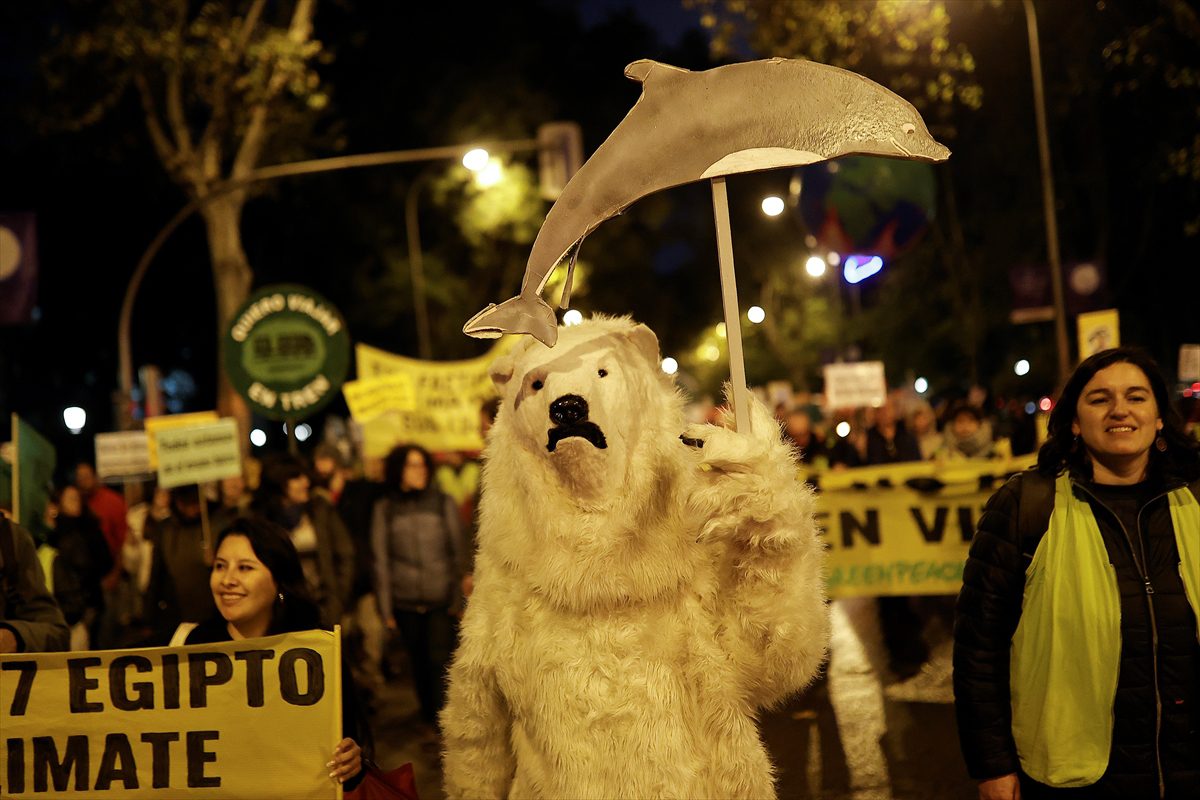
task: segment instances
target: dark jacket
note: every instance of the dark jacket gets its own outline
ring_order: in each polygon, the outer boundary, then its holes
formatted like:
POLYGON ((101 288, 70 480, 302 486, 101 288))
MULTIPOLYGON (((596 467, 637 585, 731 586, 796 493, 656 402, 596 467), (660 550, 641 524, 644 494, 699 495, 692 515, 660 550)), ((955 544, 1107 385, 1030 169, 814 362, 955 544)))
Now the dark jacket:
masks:
MULTIPOLYGON (((209 582, 211 570, 211 557, 206 559, 201 519, 185 520, 175 511, 164 520, 147 519, 144 538, 152 544, 152 563, 145 599, 146 616, 154 632, 152 641, 165 644, 181 622, 200 622, 217 613, 209 582)), ((231 521, 226 513, 210 505, 209 521, 212 541, 216 541, 217 534, 231 521)))
POLYGON ((69 646, 69 631, 61 612, 47 589, 43 573, 31 535, 23 528, 0 516, 0 627, 10 630, 16 638, 19 652, 66 651, 69 646))
MULTIPOLYGON (((1095 487, 1073 475, 1074 494, 1091 506, 1119 583, 1122 648, 1114 710, 1113 742, 1107 771, 1095 785, 1071 795, 1092 798, 1157 798, 1156 725, 1161 699, 1161 722, 1157 737, 1168 798, 1192 797, 1200 781, 1200 642, 1197 637, 1197 621, 1185 595, 1180 572, 1180 558, 1165 493, 1183 483, 1160 482, 1145 493, 1149 499, 1137 515, 1138 530, 1129 531, 1096 494, 1112 496, 1112 487, 1095 487), (1144 545, 1146 570, 1154 593, 1148 593, 1140 567, 1144 545)), ((1011 728, 1009 665, 1011 640, 1019 622, 1027 568, 1047 528, 1053 502, 1053 488, 1041 491, 1046 502, 1022 507, 1022 494, 1035 490, 1030 481, 1051 481, 1030 472, 1013 477, 990 499, 978 527, 965 569, 955 624, 954 683, 960 741, 970 774, 979 780, 1020 771, 1011 728)))
POLYGON ((377 501, 374 510, 371 533, 376 573, 376 590, 381 612, 385 619, 390 618, 396 608, 412 610, 450 606, 458 601, 460 579, 469 562, 457 506, 452 499, 431 487, 424 492, 399 495, 391 494, 377 501))
POLYGON ((59 516, 49 542, 58 550, 57 561, 74 574, 83 593, 86 606, 93 609, 102 609, 104 602, 102 580, 112 570, 113 560, 108 543, 98 521, 88 513, 77 517, 59 516))
POLYGON ((876 426, 872 426, 867 432, 867 463, 872 465, 896 463, 922 460, 920 447, 916 440, 906 429, 903 423, 897 422, 893 438, 889 440, 876 426))

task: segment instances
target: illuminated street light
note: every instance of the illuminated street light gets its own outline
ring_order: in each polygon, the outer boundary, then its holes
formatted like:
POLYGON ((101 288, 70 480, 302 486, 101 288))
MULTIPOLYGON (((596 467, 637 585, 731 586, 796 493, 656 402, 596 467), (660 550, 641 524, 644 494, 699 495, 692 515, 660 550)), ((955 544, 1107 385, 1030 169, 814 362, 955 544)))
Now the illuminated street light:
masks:
POLYGON ((583 320, 583 316, 581 312, 576 309, 568 309, 563 315, 562 321, 565 326, 572 326, 579 325, 583 320))
POLYGON ((256 427, 250 433, 249 437, 252 444, 257 447, 261 447, 266 443, 267 437, 265 431, 256 427))
POLYGON ((63 417, 64 423, 72 434, 78 434, 82 430, 86 423, 86 414, 85 410, 79 407, 74 406, 63 409, 63 417))
POLYGON ((665 357, 661 363, 661 368, 663 372, 669 375, 674 375, 678 369, 678 362, 673 357, 665 357))
POLYGON ((914 390, 919 394, 923 394, 928 391, 929 385, 927 380, 923 377, 918 377, 914 382, 914 390))
POLYGON ((490 187, 498 183, 502 177, 502 167, 499 161, 495 160, 489 160, 489 162, 481 169, 476 172, 475 182, 481 187, 485 188, 490 187))
POLYGON ((305 441, 310 438, 312 434, 312 427, 306 423, 303 423, 296 427, 296 439, 301 442, 305 441))
POLYGON ((765 318, 765 312, 760 306, 751 306, 747 312, 747 317, 750 322, 754 324, 760 324, 765 318))
POLYGON ((829 265, 835 267, 840 265, 841 261, 841 255, 835 251, 831 251, 826 255, 826 260, 829 265))
POLYGON ((727 338, 727 330, 725 322, 720 322, 715 325, 714 331, 717 337, 723 339, 727 338))
POLYGON ((719 360, 721 356, 720 348, 715 345, 710 344, 703 349, 702 354, 704 359, 711 362, 715 362, 719 360))
POLYGON ((814 255, 806 259, 805 268, 808 274, 815 278, 819 278, 825 274, 827 266, 825 260, 818 256, 814 255))
POLYGON ((1024 358, 1016 362, 1014 366, 1014 373, 1018 376, 1023 376, 1029 373, 1030 369, 1030 362, 1024 358))
POLYGON ((490 160, 490 156, 487 150, 480 148, 476 148, 469 151, 463 156, 462 163, 464 167, 473 172, 479 172, 485 169, 489 164, 490 160))
POLYGON ((764 198, 762 201, 761 206, 763 213, 770 217, 774 217, 782 214, 785 208, 785 204, 783 199, 777 196, 772 195, 764 198))
POLYGON ((840 438, 845 438, 850 434, 851 427, 848 421, 842 421, 837 424, 835 431, 840 438))

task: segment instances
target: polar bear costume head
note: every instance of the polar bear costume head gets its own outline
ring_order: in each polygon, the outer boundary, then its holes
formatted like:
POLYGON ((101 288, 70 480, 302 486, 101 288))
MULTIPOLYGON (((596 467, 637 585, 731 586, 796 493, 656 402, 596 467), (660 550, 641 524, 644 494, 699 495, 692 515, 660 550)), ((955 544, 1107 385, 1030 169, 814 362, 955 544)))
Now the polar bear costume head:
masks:
POLYGON ((669 378, 661 372, 657 338, 649 329, 626 318, 597 318, 562 329, 553 349, 527 337, 492 365, 491 373, 503 400, 488 438, 481 499, 480 558, 531 582, 536 591, 557 604, 592 610, 605 604, 637 602, 677 587, 688 571, 675 515, 681 512, 673 498, 690 454, 679 438, 684 428, 682 401, 669 378))

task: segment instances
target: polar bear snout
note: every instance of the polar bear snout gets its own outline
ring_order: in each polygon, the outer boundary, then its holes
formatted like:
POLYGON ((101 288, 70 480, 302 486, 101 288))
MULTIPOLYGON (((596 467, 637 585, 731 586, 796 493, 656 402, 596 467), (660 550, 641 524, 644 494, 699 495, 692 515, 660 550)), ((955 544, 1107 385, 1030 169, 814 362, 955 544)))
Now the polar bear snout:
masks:
POLYGON ((549 417, 557 425, 573 425, 587 420, 589 413, 588 403, 583 397, 573 394, 567 394, 556 399, 549 405, 549 417))
POLYGON ((570 437, 580 437, 598 449, 607 449, 607 440, 599 426, 589 420, 589 405, 584 397, 573 394, 566 394, 551 402, 548 414, 553 425, 548 432, 547 451, 554 453, 559 442, 570 437))

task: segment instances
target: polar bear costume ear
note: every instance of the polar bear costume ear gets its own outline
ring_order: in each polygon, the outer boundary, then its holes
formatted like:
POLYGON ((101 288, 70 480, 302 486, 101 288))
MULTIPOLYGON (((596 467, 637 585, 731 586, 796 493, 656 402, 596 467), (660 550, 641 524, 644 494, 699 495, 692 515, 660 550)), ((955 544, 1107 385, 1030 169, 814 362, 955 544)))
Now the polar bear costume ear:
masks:
POLYGON ((515 366, 515 360, 512 355, 505 354, 493 361, 489 368, 489 374, 494 384, 501 395, 503 395, 506 384, 511 378, 514 372, 515 366))
POLYGON ((626 334, 626 337, 639 353, 643 355, 652 366, 658 366, 661 360, 660 358, 659 343, 655 334, 645 325, 638 324, 626 334))

